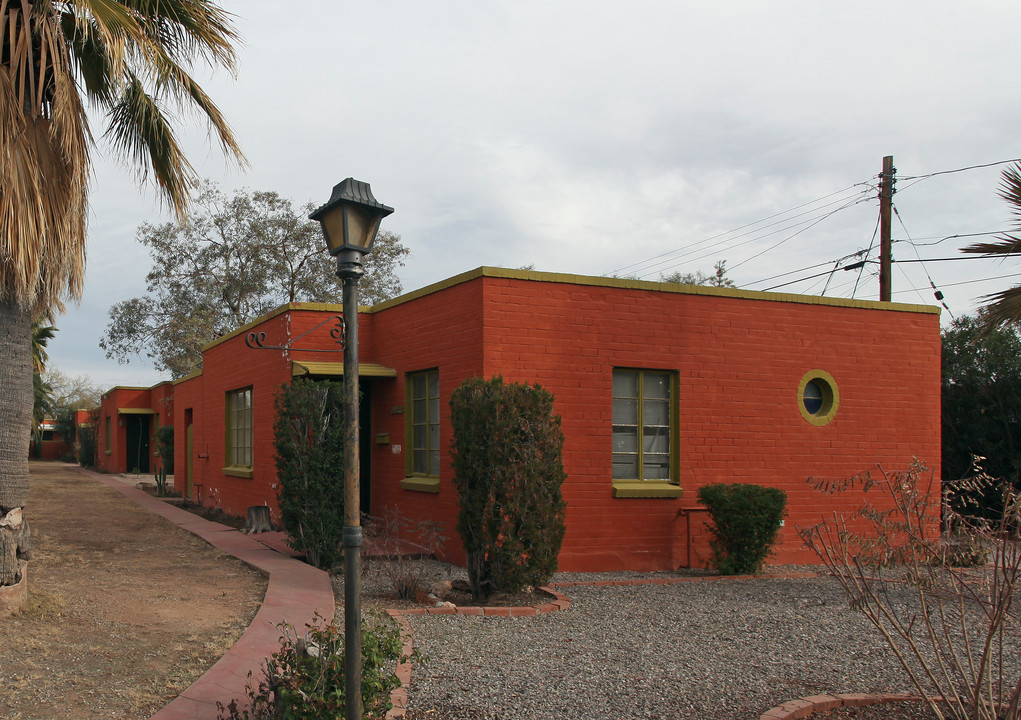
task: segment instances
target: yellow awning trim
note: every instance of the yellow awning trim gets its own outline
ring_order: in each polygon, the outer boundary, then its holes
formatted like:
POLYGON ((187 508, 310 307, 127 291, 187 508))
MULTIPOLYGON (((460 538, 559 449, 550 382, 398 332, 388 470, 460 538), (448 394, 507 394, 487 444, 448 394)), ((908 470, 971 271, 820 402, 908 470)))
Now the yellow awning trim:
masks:
POLYGON ((129 415, 154 415, 155 411, 149 408, 118 408, 118 414, 129 415))
MULTIPOLYGON (((292 361, 292 376, 332 376, 339 377, 343 376, 343 363, 339 362, 304 361, 292 361)), ((398 377, 395 369, 372 363, 360 363, 358 367, 360 377, 398 377)))

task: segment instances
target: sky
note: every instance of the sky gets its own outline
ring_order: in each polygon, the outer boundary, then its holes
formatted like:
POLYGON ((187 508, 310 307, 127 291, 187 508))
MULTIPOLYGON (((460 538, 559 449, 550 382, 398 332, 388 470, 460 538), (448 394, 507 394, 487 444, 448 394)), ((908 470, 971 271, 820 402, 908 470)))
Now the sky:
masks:
MULTIPOLYGON (((1017 75, 1021 4, 1013 0, 864 2, 632 0, 626 4, 574 0, 463 0, 289 3, 223 0, 243 39, 236 77, 198 67, 195 74, 232 124, 250 164, 244 172, 227 162, 197 118, 181 117, 185 147, 199 174, 226 189, 273 190, 297 203, 325 203, 334 184, 349 176, 370 183, 377 200, 395 208, 382 227, 400 234, 412 252, 400 274, 406 292, 483 265, 596 275, 631 275, 652 281, 671 271, 709 273, 720 259, 741 288, 877 300, 876 265, 862 272, 834 270, 837 261, 878 245, 878 179, 884 155, 893 155, 896 172, 893 301, 934 304, 932 281, 945 295, 944 324, 979 307, 982 296, 1021 281, 1021 270, 1014 261, 959 259, 961 247, 1011 229, 1015 219, 997 194, 1005 161, 1021 158, 1021 97, 1017 75)), ((167 378, 142 357, 121 365, 98 347, 113 303, 143 295, 151 258, 134 237, 138 225, 171 220, 155 191, 101 142, 94 153, 85 297, 56 323, 60 331, 50 345, 51 366, 104 387, 153 384, 167 378)))

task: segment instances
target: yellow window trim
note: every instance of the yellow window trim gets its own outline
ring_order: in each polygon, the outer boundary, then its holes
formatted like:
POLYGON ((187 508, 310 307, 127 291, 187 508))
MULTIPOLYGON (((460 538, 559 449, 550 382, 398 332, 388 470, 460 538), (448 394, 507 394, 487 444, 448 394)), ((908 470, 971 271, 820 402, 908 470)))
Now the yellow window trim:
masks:
POLYGON ((814 369, 809 371, 802 377, 797 390, 796 402, 803 418, 812 425, 819 426, 825 426, 833 420, 837 413, 840 402, 840 396, 836 381, 830 373, 820 369, 814 369), (818 413, 814 414, 809 412, 804 403, 804 393, 807 385, 814 380, 819 380, 823 390, 823 404, 818 413))
POLYGON ((225 475, 235 477, 251 479, 253 476, 253 471, 251 467, 230 466, 222 468, 222 473, 225 475))
POLYGON ((432 493, 440 493, 440 479, 437 477, 411 476, 402 479, 400 484, 403 489, 414 491, 432 493))
POLYGON ((613 497, 618 498, 677 498, 682 497, 683 491, 680 486, 664 481, 654 481, 650 480, 640 481, 613 480, 613 497))

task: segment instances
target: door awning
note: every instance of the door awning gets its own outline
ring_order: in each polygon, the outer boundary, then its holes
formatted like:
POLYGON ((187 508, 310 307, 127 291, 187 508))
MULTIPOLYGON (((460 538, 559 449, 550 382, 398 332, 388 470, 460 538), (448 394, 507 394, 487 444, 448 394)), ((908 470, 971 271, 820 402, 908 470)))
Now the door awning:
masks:
MULTIPOLYGON (((343 376, 343 362, 303 361, 292 361, 292 376, 296 377, 303 376, 326 376, 339 377, 343 376)), ((385 377, 394 378, 398 376, 395 369, 372 363, 359 363, 358 369, 360 377, 385 377)))
POLYGON ((155 415, 155 411, 149 408, 118 408, 117 413, 123 415, 155 415))

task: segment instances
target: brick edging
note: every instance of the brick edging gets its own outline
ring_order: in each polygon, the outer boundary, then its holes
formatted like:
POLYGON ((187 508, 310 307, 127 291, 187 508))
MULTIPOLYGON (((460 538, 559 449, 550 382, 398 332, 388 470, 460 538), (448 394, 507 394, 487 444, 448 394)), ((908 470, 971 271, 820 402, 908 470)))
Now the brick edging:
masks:
POLYGON ((924 697, 917 695, 878 694, 842 693, 815 695, 789 701, 771 709, 759 716, 759 720, 795 720, 809 716, 817 711, 822 712, 843 706, 862 706, 894 702, 922 702, 924 697))

